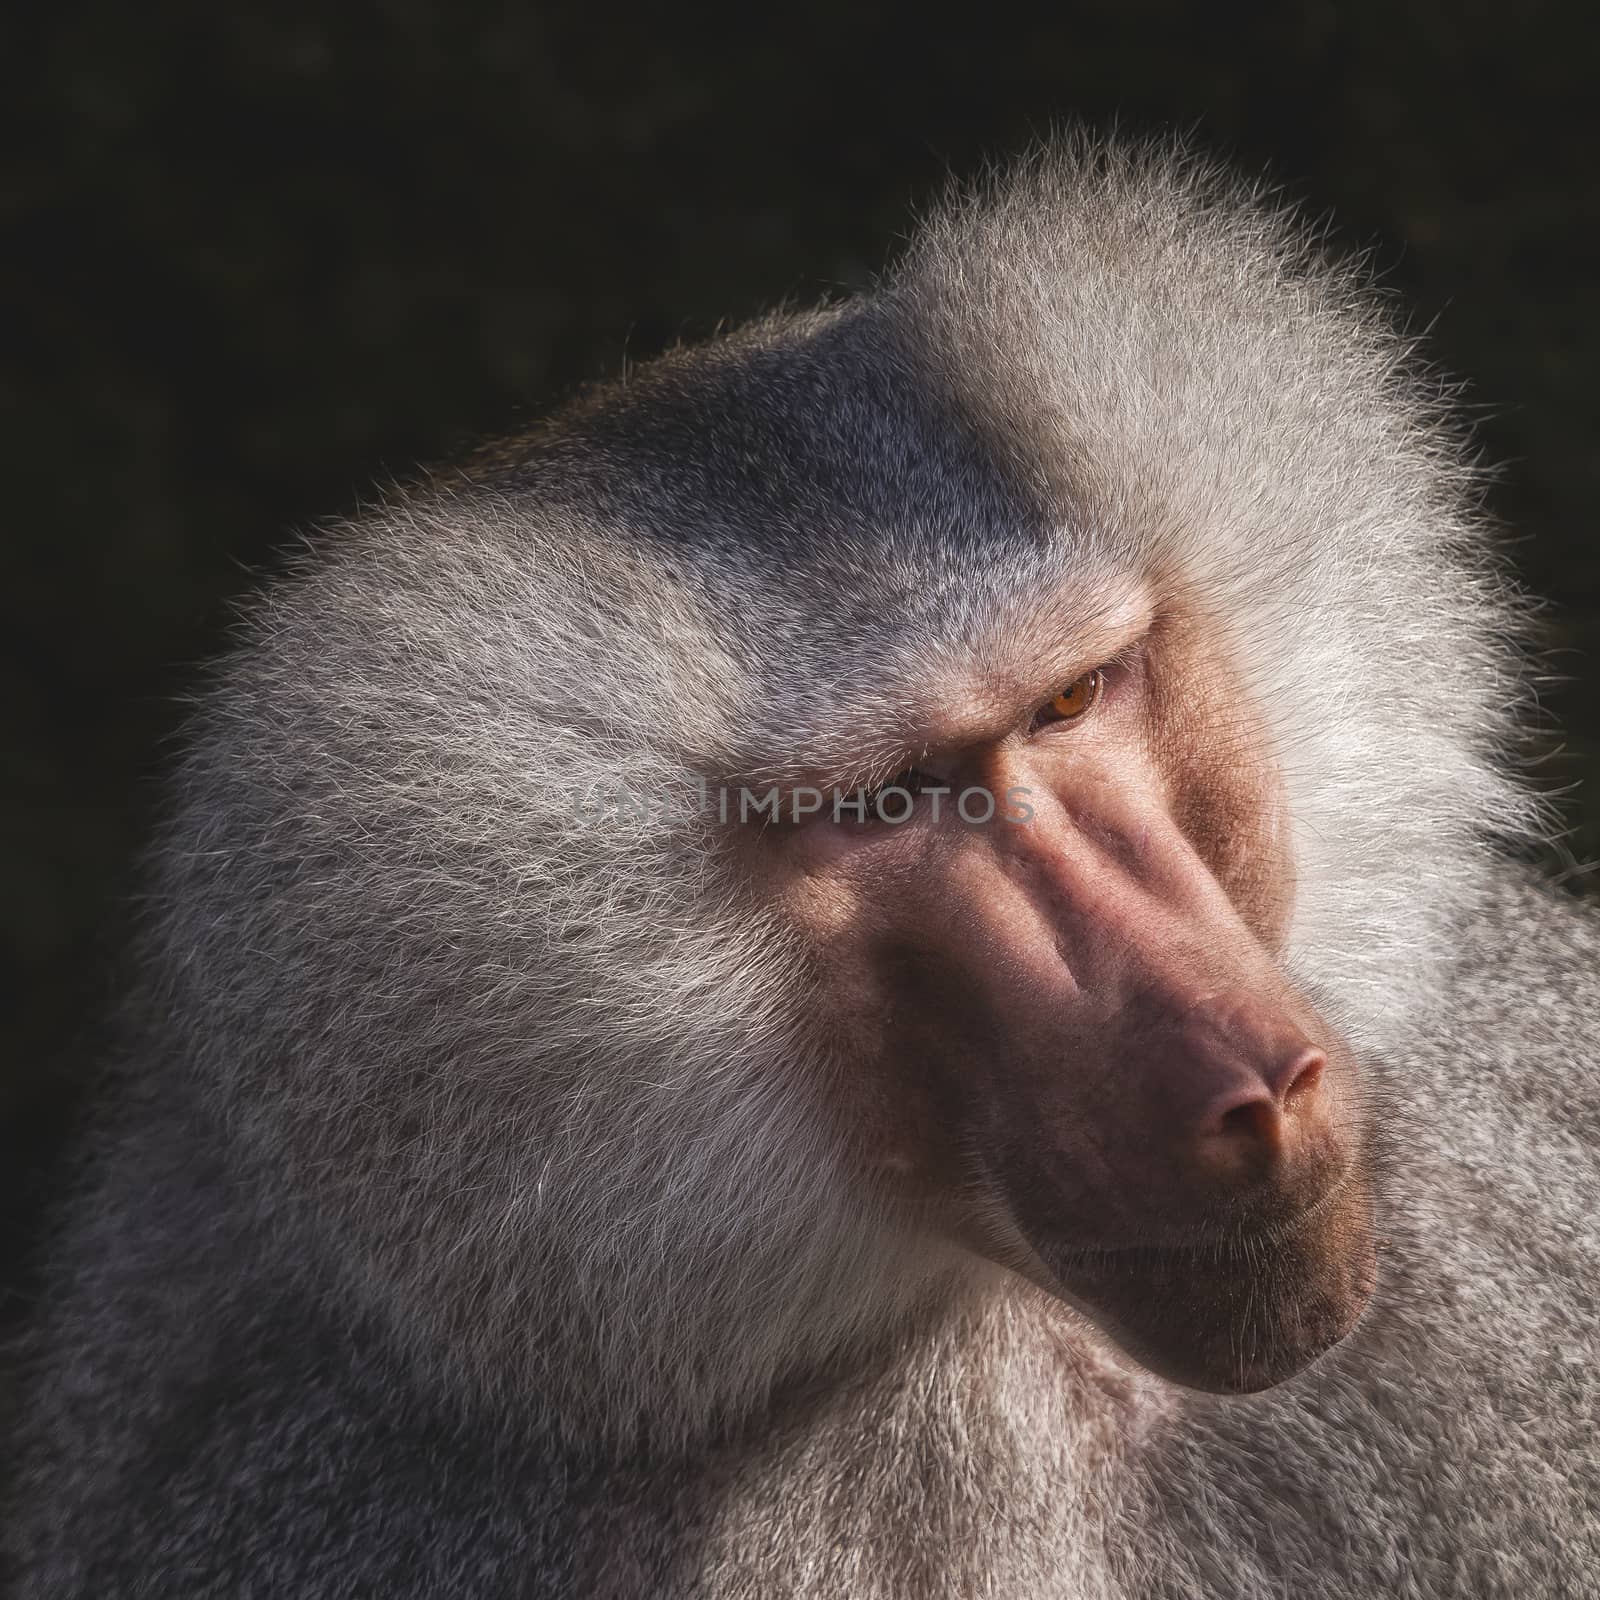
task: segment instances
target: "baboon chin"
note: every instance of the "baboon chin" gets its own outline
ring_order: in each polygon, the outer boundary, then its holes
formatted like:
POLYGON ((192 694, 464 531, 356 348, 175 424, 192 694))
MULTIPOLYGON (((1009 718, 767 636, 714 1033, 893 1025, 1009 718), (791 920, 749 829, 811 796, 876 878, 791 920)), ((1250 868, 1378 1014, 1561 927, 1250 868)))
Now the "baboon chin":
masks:
POLYGON ((1177 1247, 1140 1247, 1066 1256, 1053 1270, 1062 1296, 1088 1315, 1121 1349, 1149 1371, 1185 1387, 1222 1394, 1248 1393, 1270 1388, 1296 1375, 1353 1331, 1375 1285, 1375 1255, 1369 1195, 1364 1184, 1351 1178, 1312 1216, 1258 1237, 1222 1232, 1213 1242, 1177 1247))

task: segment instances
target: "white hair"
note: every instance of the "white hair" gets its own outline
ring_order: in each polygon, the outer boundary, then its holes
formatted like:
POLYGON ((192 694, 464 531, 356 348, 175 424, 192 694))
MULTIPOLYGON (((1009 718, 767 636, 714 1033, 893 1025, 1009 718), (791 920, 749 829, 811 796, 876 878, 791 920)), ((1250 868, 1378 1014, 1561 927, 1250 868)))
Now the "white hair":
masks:
POLYGON ((1298 881, 1290 960, 1357 1044, 1380 1046, 1427 987, 1450 919, 1474 892, 1485 838, 1529 826, 1529 804, 1497 764, 1517 687, 1503 583, 1488 554, 1461 443, 1443 420, 1443 397, 1355 272, 1328 263, 1292 218, 1181 153, 1064 143, 958 198, 927 222, 878 292, 819 313, 771 319, 707 349, 678 352, 443 482, 403 494, 326 540, 256 606, 199 717, 164 841, 149 952, 178 1052, 230 1137, 240 1181, 267 1195, 288 1257, 335 1301, 350 1291, 427 1366, 460 1367, 488 1394, 540 1400, 566 1430, 676 1437, 733 1423, 794 1377, 888 1338, 923 1309, 994 1289, 863 1186, 818 1110, 842 1061, 817 1014, 804 947, 746 887, 722 831, 704 816, 580 815, 597 790, 663 797, 821 759, 863 768, 908 676, 1087 578, 1135 574, 1215 616, 1267 723, 1288 789, 1298 881))

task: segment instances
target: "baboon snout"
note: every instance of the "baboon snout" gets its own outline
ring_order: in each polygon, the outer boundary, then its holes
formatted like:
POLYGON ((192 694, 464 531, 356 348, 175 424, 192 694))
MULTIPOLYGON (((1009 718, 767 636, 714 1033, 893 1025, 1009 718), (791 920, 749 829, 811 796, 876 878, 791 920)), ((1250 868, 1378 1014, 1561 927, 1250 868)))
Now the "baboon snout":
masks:
POLYGON ((1243 1039, 1239 1021, 1220 1031, 1208 1017, 1166 1064, 1166 1072, 1192 1077, 1194 1086, 1175 1093, 1170 1137, 1199 1185, 1229 1189, 1275 1176, 1290 1181, 1311 1166, 1331 1137, 1327 1053, 1296 1028, 1269 1018, 1245 1024, 1243 1039))

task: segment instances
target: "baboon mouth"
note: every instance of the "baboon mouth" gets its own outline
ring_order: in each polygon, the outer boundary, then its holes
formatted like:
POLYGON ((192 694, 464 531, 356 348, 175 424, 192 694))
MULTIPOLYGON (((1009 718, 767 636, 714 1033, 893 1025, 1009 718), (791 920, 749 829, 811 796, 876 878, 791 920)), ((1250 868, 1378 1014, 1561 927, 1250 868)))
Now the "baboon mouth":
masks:
POLYGON ((1180 1263, 1198 1267, 1207 1262, 1226 1270, 1231 1262, 1260 1261, 1275 1250, 1298 1248, 1330 1210, 1347 1199, 1352 1185, 1363 1186, 1366 1181, 1362 1168, 1352 1160, 1310 1201, 1281 1208, 1267 1215, 1243 1213, 1233 1218, 1212 1218, 1161 1236, 1083 1249, 1057 1250, 1052 1258, 1062 1268, 1080 1267, 1096 1271, 1119 1263, 1122 1270, 1138 1271, 1140 1264, 1180 1263))
POLYGON ((1063 1297, 1087 1314, 1117 1345, 1147 1369, 1186 1387, 1217 1393, 1247 1393, 1270 1387, 1298 1373, 1351 1333, 1375 1288, 1376 1264, 1369 1191, 1364 1183, 1345 1180, 1292 1220, 1250 1233, 1223 1233, 1206 1242, 1133 1246, 1095 1251, 1055 1252, 1048 1258, 1063 1297))

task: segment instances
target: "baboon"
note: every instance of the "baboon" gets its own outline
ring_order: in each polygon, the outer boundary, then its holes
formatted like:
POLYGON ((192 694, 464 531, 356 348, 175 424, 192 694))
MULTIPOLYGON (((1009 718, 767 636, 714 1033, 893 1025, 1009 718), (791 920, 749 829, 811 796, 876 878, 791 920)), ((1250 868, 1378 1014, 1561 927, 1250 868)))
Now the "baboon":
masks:
POLYGON ((6 1536, 22 1596, 143 1596, 1062 1597, 1563 1597, 1599 1594, 1600 921, 1531 868, 1544 813, 1517 774, 1526 609, 1501 571, 1446 388, 1419 363, 1382 299, 1274 202, 1179 149, 1065 138, 948 201, 873 292, 674 352, 331 532, 257 599, 196 710, 153 858, 136 977, 26 1349, 24 1414, 6 1536))

